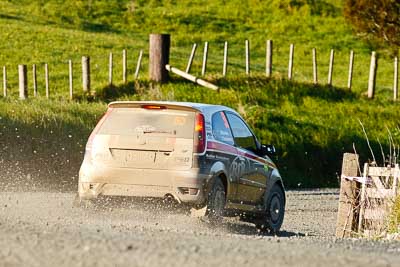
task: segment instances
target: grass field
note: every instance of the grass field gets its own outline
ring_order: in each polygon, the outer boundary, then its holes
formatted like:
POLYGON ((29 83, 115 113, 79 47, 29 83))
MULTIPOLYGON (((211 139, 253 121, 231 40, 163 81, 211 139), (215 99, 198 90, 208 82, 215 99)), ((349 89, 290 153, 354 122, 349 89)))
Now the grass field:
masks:
MULTIPOLYGON (((336 186, 343 152, 353 151, 353 142, 365 161, 371 157, 357 119, 363 121, 370 135, 375 154, 380 154, 378 137, 386 151, 388 147, 387 126, 398 141, 398 104, 392 102, 393 63, 386 47, 378 49, 379 59, 376 99, 368 102, 363 95, 367 86, 370 52, 376 49, 358 39, 343 19, 341 10, 342 0, 312 1, 307 0, 289 1, 234 0, 230 1, 160 1, 115 1, 48 1, 8 0, 0 2, 0 52, 0 65, 7 66, 9 97, 0 99, 0 110, 3 146, 12 147, 10 144, 23 144, 25 150, 40 141, 51 143, 41 151, 44 158, 58 143, 69 144, 63 151, 78 154, 75 164, 79 165, 85 140, 109 101, 117 99, 143 99, 189 101, 224 104, 239 110, 246 118, 264 143, 274 143, 279 151, 277 161, 289 187, 336 186), (219 94, 175 78, 171 83, 162 86, 152 84, 147 80, 148 50, 148 35, 153 32, 166 32, 172 34, 171 64, 184 70, 193 42, 200 44, 192 70, 195 75, 200 73, 203 41, 210 41, 209 60, 206 77, 223 88, 219 94), (39 97, 23 102, 17 100, 17 64, 37 65, 39 97), (83 55, 91 55, 92 86, 97 95, 90 103, 81 96, 80 60, 83 55), (268 38, 274 40, 273 79, 264 78, 265 42, 268 38), (68 59, 74 62, 74 81, 78 102, 68 102, 68 59), (346 90, 349 50, 355 50, 353 92, 346 90), (289 44, 295 43, 294 82, 286 82, 289 44), (244 40, 249 38, 251 49, 251 76, 244 76, 244 40), (311 50, 317 47, 319 86, 311 85, 312 75, 311 50), (326 85, 330 49, 335 49, 335 67, 333 77, 333 88, 326 85), (128 49, 128 84, 122 84, 121 49, 128 49), (229 56, 228 77, 222 77, 223 41, 229 41, 229 56), (44 62, 49 64, 51 101, 44 99, 44 62), (133 82, 133 73, 140 48, 145 52, 139 80, 133 82), (114 87, 108 87, 108 55, 114 52, 114 87), (36 139, 20 139, 33 134, 36 139)), ((22 153, 18 147, 14 147, 13 154, 22 153)), ((28 88, 32 92, 30 71, 28 88)))

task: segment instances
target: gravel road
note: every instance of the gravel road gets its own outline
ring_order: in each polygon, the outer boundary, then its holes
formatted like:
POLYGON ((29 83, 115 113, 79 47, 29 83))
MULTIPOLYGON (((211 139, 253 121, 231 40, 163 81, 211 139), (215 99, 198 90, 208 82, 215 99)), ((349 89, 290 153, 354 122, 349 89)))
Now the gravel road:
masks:
POLYGON ((89 209, 73 207, 74 193, 37 192, 0 192, 0 266, 198 266, 362 266, 400 266, 400 243, 395 241, 370 241, 354 239, 344 240, 335 240, 334 233, 338 200, 338 191, 334 189, 329 190, 288 191, 286 215, 280 236, 259 235, 253 225, 241 222, 236 218, 227 218, 220 227, 212 227, 201 219, 191 216, 187 209, 174 209, 155 203, 135 201, 125 201, 121 204, 113 203, 104 207, 89 209))

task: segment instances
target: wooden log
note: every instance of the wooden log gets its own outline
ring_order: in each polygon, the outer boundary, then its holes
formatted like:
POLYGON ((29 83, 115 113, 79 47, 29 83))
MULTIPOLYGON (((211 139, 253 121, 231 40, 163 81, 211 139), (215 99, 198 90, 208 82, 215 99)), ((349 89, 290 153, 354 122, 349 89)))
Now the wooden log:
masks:
POLYGON ((204 46, 203 59, 202 68, 201 75, 204 76, 206 72, 207 59, 208 55, 208 42, 205 42, 204 46))
POLYGON ((113 81, 113 54, 114 53, 110 52, 109 57, 109 77, 108 81, 109 85, 112 85, 113 81))
POLYGON ((141 65, 142 58, 143 54, 143 50, 140 50, 138 59, 135 72, 134 77, 136 79, 138 79, 141 65))
POLYGON ((354 62, 354 52, 352 49, 350 52, 349 66, 348 77, 348 81, 347 86, 350 91, 352 87, 353 68, 354 62))
POLYGON ((228 43, 226 40, 224 43, 224 50, 223 67, 223 71, 222 73, 224 77, 226 76, 227 72, 228 56, 228 43))
POLYGON ((28 98, 27 79, 27 66, 25 65, 20 65, 18 66, 19 80, 19 97, 22 101, 23 100, 28 98))
POLYGON ((32 71, 33 87, 34 97, 37 97, 37 79, 36 66, 34 63, 32 67, 32 71))
POLYGON ((246 75, 249 75, 250 73, 250 53, 249 40, 245 40, 245 57, 246 63, 245 61, 246 65, 245 65, 246 67, 246 75))
MULTIPOLYGON (((359 193, 359 183, 342 178, 341 180, 340 187, 339 203, 335 237, 340 238, 350 237, 352 233, 357 231, 358 218, 358 208, 357 210, 358 201, 357 197, 359 193)), ((345 153, 343 156, 342 175, 354 177, 359 175, 359 158, 357 154, 345 153)))
POLYGON ((123 49, 122 58, 122 75, 123 77, 122 76, 123 83, 127 83, 127 50, 125 49, 123 49))
POLYGON ((169 63, 170 43, 170 34, 150 34, 149 63, 149 77, 151 81, 163 83, 167 82, 169 79, 169 74, 165 67, 169 63))
POLYGON ((293 74, 292 75, 293 68, 294 52, 294 44, 290 44, 289 60, 288 69, 288 79, 291 80, 292 80, 293 74))
POLYGON ((7 97, 7 71, 6 66, 3 66, 3 96, 6 97, 7 97))
POLYGON ((272 59, 273 55, 272 54, 273 48, 273 44, 272 40, 267 40, 266 43, 266 75, 267 77, 271 77, 272 73, 272 59))
POLYGON ((317 59, 316 48, 313 48, 312 51, 313 70, 313 82, 314 84, 318 84, 318 80, 317 67, 317 59))
POLYGON ((328 73, 328 82, 327 80, 328 85, 332 85, 333 68, 334 64, 334 49, 331 49, 330 54, 329 68, 328 73))
POLYGON ((197 43, 193 44, 192 50, 188 61, 186 69, 186 73, 190 73, 191 67, 193 62, 197 47, 197 44, 195 44, 197 43))
POLYGON ((395 57, 394 60, 394 75, 393 90, 394 96, 393 96, 395 101, 397 100, 398 96, 398 57, 395 57))
POLYGON ((172 72, 186 79, 196 83, 205 87, 210 88, 208 89, 218 90, 218 86, 217 86, 206 81, 196 77, 183 71, 173 67, 167 64, 166 67, 167 70, 172 72))
POLYGON ((367 95, 369 99, 374 99, 376 80, 377 61, 376 53, 374 50, 371 54, 370 69, 369 73, 368 88, 367 95))
POLYGON ((46 94, 46 98, 49 98, 50 93, 49 92, 49 74, 48 65, 46 62, 45 67, 45 86, 46 94))
POLYGON ((73 98, 73 64, 72 60, 69 60, 69 96, 72 101, 73 98))
POLYGON ((86 56, 83 56, 82 59, 82 81, 83 91, 90 94, 91 85, 90 76, 90 57, 86 56))

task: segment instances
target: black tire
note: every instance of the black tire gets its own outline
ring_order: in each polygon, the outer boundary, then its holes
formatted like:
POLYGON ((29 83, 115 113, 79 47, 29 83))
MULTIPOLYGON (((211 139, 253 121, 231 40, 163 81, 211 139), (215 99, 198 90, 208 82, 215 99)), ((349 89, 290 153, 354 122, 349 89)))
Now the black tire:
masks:
POLYGON ((206 215, 212 223, 219 223, 221 222, 224 215, 224 212, 226 200, 226 195, 225 188, 221 180, 222 179, 217 178, 214 182, 213 186, 211 190, 208 195, 206 214, 206 215))
POLYGON ((256 228, 263 232, 269 232, 276 235, 279 231, 284 219, 285 207, 285 198, 284 193, 282 189, 278 184, 274 184, 265 199, 265 213, 261 221, 261 222, 256 223, 256 228))

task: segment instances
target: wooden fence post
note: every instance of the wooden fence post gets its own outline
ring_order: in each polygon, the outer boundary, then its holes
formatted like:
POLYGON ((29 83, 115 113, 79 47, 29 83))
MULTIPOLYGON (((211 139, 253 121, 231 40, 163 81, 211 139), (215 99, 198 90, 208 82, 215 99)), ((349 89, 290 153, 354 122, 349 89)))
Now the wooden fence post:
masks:
POLYGON ((267 77, 271 77, 272 73, 272 59, 273 55, 272 54, 273 48, 273 44, 272 40, 267 40, 266 43, 266 75, 267 77))
POLYGON ((318 84, 318 80, 317 65, 317 59, 316 48, 313 48, 312 51, 313 68, 313 82, 315 85, 318 84))
POLYGON ((3 66, 3 96, 6 97, 7 97, 7 73, 6 66, 3 66))
POLYGON ((228 56, 228 43, 226 40, 224 43, 224 50, 223 67, 223 73, 222 73, 224 77, 226 76, 227 72, 228 56))
POLYGON ((139 75, 139 73, 141 65, 142 58, 143 54, 143 50, 140 50, 138 59, 136 68, 134 78, 137 79, 138 79, 139 75))
POLYGON ((289 62, 288 69, 288 79, 291 80, 292 80, 293 75, 292 74, 293 68, 294 52, 294 44, 290 44, 289 62))
POLYGON ((186 73, 189 73, 193 62, 194 57, 196 52, 197 45, 198 44, 194 43, 192 49, 187 65, 186 69, 186 73))
POLYGON ((351 90, 352 84, 353 69, 354 61, 354 52, 352 49, 350 52, 349 66, 348 81, 347 86, 349 90, 351 90))
POLYGON ((370 70, 369 74, 368 87, 368 93, 367 91, 368 98, 372 99, 374 98, 376 79, 377 61, 376 53, 374 50, 371 55, 370 70))
POLYGON ((45 67, 45 84, 46 94, 46 98, 49 98, 49 74, 48 65, 46 62, 45 67))
POLYGON ((32 69, 33 86, 34 97, 37 97, 37 81, 36 66, 37 65, 33 64, 32 69))
POLYGON ((83 91, 90 94, 90 88, 91 84, 90 79, 90 57, 86 56, 83 56, 82 59, 82 81, 83 91))
POLYGON ((71 101, 73 98, 73 64, 72 60, 69 60, 69 94, 71 101))
POLYGON ((108 78, 109 85, 112 85, 113 81, 113 54, 114 53, 110 52, 109 57, 109 80, 108 78))
POLYGON ((202 70, 201 75, 204 76, 206 72, 207 59, 208 55, 208 42, 205 42, 204 46, 203 59, 202 70))
POLYGON ((328 75, 328 85, 332 85, 333 68, 334 64, 334 49, 331 49, 330 54, 329 68, 328 75))
POLYGON ((245 52, 246 68, 246 75, 249 75, 250 73, 250 53, 249 40, 245 40, 245 52))
POLYGON ((169 63, 170 41, 170 34, 150 34, 149 65, 149 76, 150 80, 157 82, 163 83, 169 81, 169 74, 165 67, 169 63))
POLYGON ((356 231, 358 226, 358 221, 357 219, 359 211, 358 205, 358 197, 360 186, 358 182, 349 180, 344 178, 343 176, 356 177, 360 175, 359 170, 359 158, 357 154, 348 153, 344 153, 343 157, 342 170, 342 175, 340 184, 340 188, 339 203, 335 236, 338 238, 350 237, 352 233, 356 231))
POLYGON ((123 83, 126 83, 127 81, 127 50, 125 49, 123 49, 122 60, 123 69, 122 73, 123 77, 122 76, 123 80, 123 83))
POLYGON ((394 100, 397 100, 398 96, 398 57, 395 57, 394 60, 394 77, 393 88, 394 96, 394 100))
POLYGON ((19 98, 23 100, 28 98, 27 79, 27 66, 25 65, 20 65, 18 66, 19 80, 19 98))

